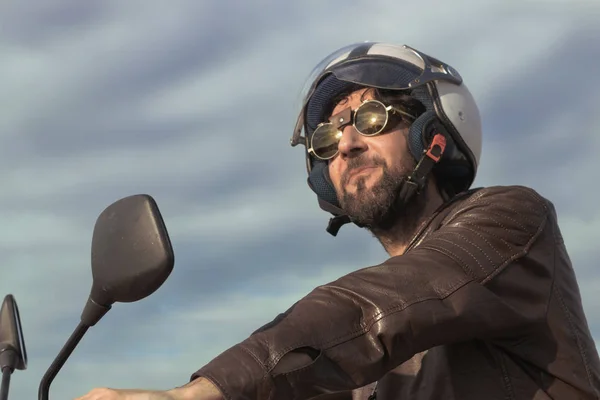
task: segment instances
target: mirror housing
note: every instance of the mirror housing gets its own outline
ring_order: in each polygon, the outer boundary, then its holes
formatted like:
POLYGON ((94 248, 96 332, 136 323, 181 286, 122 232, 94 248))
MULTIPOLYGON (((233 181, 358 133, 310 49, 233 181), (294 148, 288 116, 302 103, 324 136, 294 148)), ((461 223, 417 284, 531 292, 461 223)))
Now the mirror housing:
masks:
POLYGON ((27 356, 20 318, 18 307, 15 299, 13 295, 9 294, 4 298, 0 312, 0 371, 8 367, 11 373, 16 369, 24 371, 27 367, 27 356))
POLYGON ((50 385, 89 328, 97 323, 110 309, 115 302, 131 302, 143 299, 154 292, 166 281, 174 266, 174 254, 164 222, 154 199, 148 195, 134 195, 119 200, 107 207, 98 217, 94 228, 92 242, 92 267, 93 283, 89 298, 81 316, 81 320, 40 381, 38 392, 38 400, 48 400, 50 385))
POLYGON ((143 299, 156 291, 166 280, 172 271, 174 263, 174 254, 167 230, 157 204, 151 196, 142 194, 126 197, 110 205, 98 216, 93 232, 91 258, 93 283, 89 298, 82 315, 82 321, 89 326, 93 326, 111 307, 114 302, 133 302, 143 299))

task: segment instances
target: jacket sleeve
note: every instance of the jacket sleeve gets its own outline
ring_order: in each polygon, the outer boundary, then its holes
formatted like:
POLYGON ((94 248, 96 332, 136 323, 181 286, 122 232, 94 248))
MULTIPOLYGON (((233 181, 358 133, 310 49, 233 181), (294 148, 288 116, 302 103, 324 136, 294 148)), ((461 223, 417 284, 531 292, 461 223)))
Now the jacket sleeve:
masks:
POLYGON ((439 345, 476 339, 493 339, 525 332, 544 321, 552 282, 552 248, 529 255, 531 247, 548 233, 550 205, 532 190, 521 187, 497 187, 480 190, 456 207, 436 231, 432 232, 417 246, 402 256, 394 257, 380 265, 356 271, 328 284, 316 288, 275 321, 259 330, 244 341, 228 349, 192 375, 192 380, 203 375, 220 388, 226 399, 267 399, 272 400, 309 399, 323 394, 351 390, 375 381, 417 353, 439 345), (306 365, 287 371, 277 370, 282 357, 300 353, 310 355, 306 365))

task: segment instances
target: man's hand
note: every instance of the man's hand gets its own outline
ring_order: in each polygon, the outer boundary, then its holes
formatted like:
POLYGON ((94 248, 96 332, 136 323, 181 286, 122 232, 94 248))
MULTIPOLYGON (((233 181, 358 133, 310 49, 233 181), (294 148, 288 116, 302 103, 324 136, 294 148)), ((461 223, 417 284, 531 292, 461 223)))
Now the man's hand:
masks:
POLYGON ((84 396, 76 398, 75 400, 176 400, 176 398, 171 396, 165 391, 156 391, 134 390, 121 390, 105 388, 97 388, 92 390, 84 396))
POLYGON ((203 378, 198 378, 184 386, 166 391, 130 390, 121 390, 105 388, 100 388, 94 389, 85 395, 74 400, 223 400, 221 393, 211 382, 203 378))

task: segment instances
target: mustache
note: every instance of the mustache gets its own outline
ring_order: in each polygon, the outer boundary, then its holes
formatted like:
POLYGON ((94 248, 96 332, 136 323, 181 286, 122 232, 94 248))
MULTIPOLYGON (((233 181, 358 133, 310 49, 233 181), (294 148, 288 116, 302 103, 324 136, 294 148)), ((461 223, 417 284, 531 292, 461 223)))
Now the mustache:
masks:
POLYGON ((342 181, 344 185, 348 182, 350 174, 356 170, 365 167, 381 167, 385 168, 386 166, 385 160, 381 158, 374 158, 368 159, 365 157, 358 157, 347 160, 347 167, 342 175, 342 181))

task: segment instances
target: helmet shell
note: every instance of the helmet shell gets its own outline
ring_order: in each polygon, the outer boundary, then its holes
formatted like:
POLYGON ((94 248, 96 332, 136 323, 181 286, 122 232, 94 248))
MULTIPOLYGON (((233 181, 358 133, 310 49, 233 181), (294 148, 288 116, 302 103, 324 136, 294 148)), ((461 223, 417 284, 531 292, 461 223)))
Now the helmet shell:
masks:
MULTIPOLYGON (((427 132, 433 121, 440 122, 451 138, 451 144, 435 171, 437 177, 452 184, 454 193, 467 190, 474 181, 480 161, 482 145, 482 127, 480 113, 474 98, 456 69, 409 46, 377 42, 360 42, 338 49, 323 59, 311 72, 302 90, 300 110, 291 141, 291 145, 304 144, 308 150, 310 136, 318 124, 326 119, 325 112, 333 97, 352 88, 367 87, 392 90, 407 91, 426 106, 427 111, 412 124, 409 133, 409 148, 416 161, 421 157, 428 144, 427 132)), ((321 207, 331 212, 331 207, 323 207, 323 201, 339 209, 339 203, 328 175, 327 163, 316 159, 306 151, 306 160, 309 186, 317 193, 321 207)))

